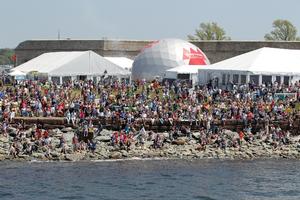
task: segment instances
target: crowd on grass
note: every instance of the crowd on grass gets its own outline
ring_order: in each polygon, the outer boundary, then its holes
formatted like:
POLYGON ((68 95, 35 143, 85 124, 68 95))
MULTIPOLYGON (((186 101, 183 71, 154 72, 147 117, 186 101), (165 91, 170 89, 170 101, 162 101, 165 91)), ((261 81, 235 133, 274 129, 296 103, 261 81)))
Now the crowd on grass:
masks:
MULTIPOLYGON (((12 85, 1 87, 0 94, 1 135, 8 136, 8 130, 16 116, 29 117, 65 117, 67 123, 80 128, 79 133, 75 134, 72 140, 73 151, 84 151, 89 150, 94 152, 97 144, 91 139, 82 141, 77 134, 82 134, 86 138, 89 131, 100 133, 102 127, 94 127, 92 119, 103 118, 125 121, 126 125, 122 130, 115 132, 111 135, 111 145, 127 148, 134 142, 142 145, 148 140, 153 141, 153 148, 160 148, 166 140, 172 141, 183 134, 192 140, 190 126, 177 127, 175 121, 187 121, 198 124, 200 135, 197 139, 202 148, 208 144, 216 144, 220 147, 233 146, 240 146, 242 140, 250 142, 259 136, 252 134, 251 125, 260 121, 265 121, 264 133, 270 142, 275 141, 286 144, 289 132, 281 130, 280 126, 274 126, 271 122, 284 120, 289 122, 290 128, 292 128, 294 119, 299 112, 300 90, 300 83, 297 82, 288 86, 276 83, 257 86, 253 84, 241 85, 230 85, 229 89, 223 89, 210 85, 192 87, 184 81, 175 81, 171 83, 167 81, 162 82, 154 81, 150 82, 140 81, 129 83, 118 81, 106 83, 96 83, 92 81, 82 81, 66 82, 61 85, 54 84, 50 82, 30 81, 23 81, 12 85), (174 124, 173 128, 168 137, 163 137, 157 133, 145 131, 144 127, 140 130, 134 130, 134 124, 138 118, 155 122, 174 124), (235 140, 228 138, 220 127, 213 125, 216 120, 223 122, 227 120, 242 120, 245 128, 239 132, 239 137, 235 140)), ((17 131, 13 136, 14 140, 11 144, 11 151, 16 156, 20 151, 30 153, 41 147, 45 148, 47 157, 52 148, 51 141, 48 131, 36 126, 30 135, 24 135, 21 124, 14 125, 17 131)), ((59 144, 62 152, 66 153, 67 145, 62 135, 59 144)))

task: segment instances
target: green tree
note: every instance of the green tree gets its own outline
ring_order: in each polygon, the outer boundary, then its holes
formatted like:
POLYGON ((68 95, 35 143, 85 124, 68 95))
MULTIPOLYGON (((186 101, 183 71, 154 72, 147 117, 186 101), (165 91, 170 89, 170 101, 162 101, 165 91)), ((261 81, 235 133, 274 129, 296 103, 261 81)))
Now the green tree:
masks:
POLYGON ((297 35, 297 30, 296 28, 290 21, 286 20, 279 19, 274 21, 272 26, 274 29, 269 33, 264 36, 265 40, 284 41, 293 41, 300 40, 299 36, 298 38, 297 35))
POLYGON ((12 55, 13 57, 14 51, 15 50, 9 49, 0 49, 0 65, 13 64, 12 55))
POLYGON ((189 40, 231 40, 231 38, 227 36, 225 30, 219 26, 218 25, 216 22, 211 22, 213 23, 201 23, 198 29, 195 30, 195 34, 193 35, 189 35, 187 36, 189 40))

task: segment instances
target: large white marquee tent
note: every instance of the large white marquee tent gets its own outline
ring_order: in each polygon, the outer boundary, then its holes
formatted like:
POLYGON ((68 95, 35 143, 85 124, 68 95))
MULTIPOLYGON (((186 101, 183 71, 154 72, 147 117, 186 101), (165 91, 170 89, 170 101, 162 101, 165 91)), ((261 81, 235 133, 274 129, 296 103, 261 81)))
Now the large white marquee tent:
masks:
POLYGON ((130 70, 131 70, 132 66, 134 61, 131 59, 124 57, 104 57, 104 58, 113 63, 123 68, 123 69, 130 70))
POLYGON ((131 74, 129 71, 124 69, 92 51, 75 51, 73 52, 57 52, 45 53, 33 59, 14 68, 14 71, 19 71, 27 74, 31 72, 37 72, 41 74, 44 74, 50 79, 54 77, 59 79, 60 83, 62 82, 63 78, 73 79, 78 79, 80 76, 89 79, 95 79, 105 74, 108 75, 120 77, 127 77, 131 74))
POLYGON ((223 61, 213 64, 209 66, 203 66, 199 69, 198 78, 200 84, 204 84, 211 80, 217 79, 219 85, 225 85, 231 82, 235 84, 243 84, 251 82, 258 84, 276 82, 288 84, 295 81, 300 79, 300 50, 296 50, 273 48, 264 47, 223 61))

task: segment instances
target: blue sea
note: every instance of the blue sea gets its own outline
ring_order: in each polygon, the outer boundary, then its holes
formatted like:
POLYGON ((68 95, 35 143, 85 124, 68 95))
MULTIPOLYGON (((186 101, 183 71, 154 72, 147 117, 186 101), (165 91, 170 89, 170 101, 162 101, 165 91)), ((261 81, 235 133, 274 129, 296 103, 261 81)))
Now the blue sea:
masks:
POLYGON ((224 199, 237 200, 248 199, 295 199, 300 200, 300 161, 292 160, 265 160, 233 161, 211 160, 123 160, 119 161, 59 162, 0 162, 0 199, 24 199, 28 200, 39 199, 43 200, 52 199, 68 199, 72 200, 83 199, 109 199, 113 200, 128 199, 160 199, 164 200, 187 199, 201 199, 205 200, 224 199))

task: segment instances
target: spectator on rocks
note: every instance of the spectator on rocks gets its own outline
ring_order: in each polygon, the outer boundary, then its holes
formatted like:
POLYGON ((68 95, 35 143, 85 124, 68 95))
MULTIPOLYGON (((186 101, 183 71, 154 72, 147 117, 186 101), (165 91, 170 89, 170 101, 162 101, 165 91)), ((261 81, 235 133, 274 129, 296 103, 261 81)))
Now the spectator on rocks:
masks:
POLYGON ((96 142, 95 142, 92 140, 88 140, 88 148, 94 155, 96 148, 96 142))
POLYGON ((73 152, 77 152, 79 148, 79 141, 76 133, 74 133, 74 135, 72 139, 73 151, 73 152))

